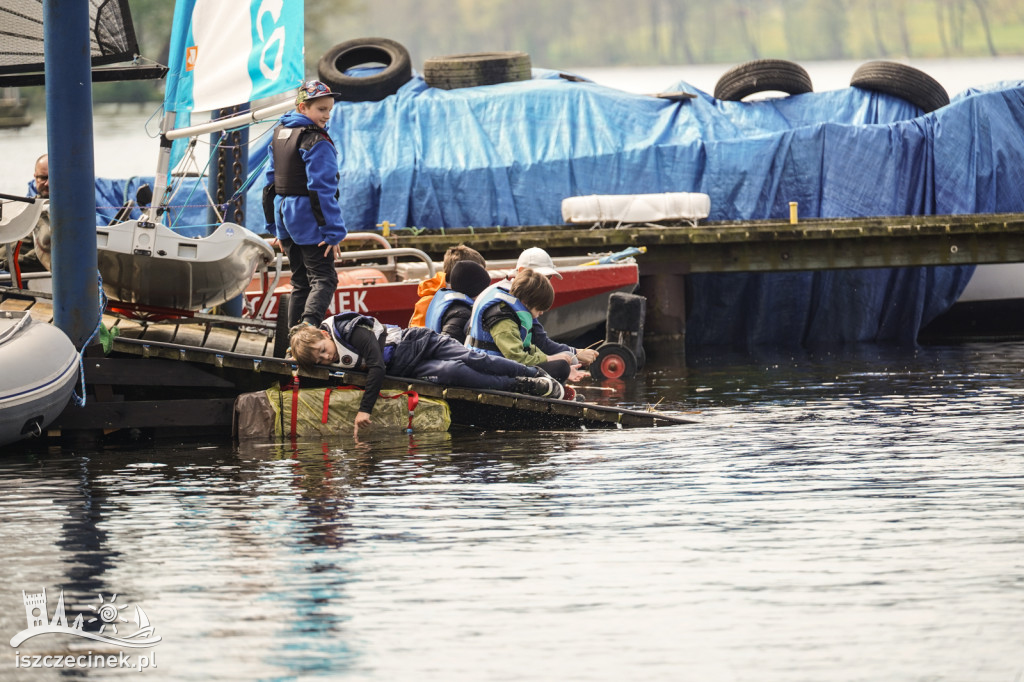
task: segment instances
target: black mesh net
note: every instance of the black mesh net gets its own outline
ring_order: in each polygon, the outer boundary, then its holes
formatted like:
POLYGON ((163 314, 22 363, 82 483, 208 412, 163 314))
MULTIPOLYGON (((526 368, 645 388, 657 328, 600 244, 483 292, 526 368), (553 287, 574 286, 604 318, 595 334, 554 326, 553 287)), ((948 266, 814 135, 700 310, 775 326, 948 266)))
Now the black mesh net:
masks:
MULTIPOLYGON (((43 0, 3 0, 0 10, 0 74, 21 74, 44 70, 43 0)), ((92 65, 96 66, 132 60, 139 52, 127 0, 88 0, 90 13, 92 65)))

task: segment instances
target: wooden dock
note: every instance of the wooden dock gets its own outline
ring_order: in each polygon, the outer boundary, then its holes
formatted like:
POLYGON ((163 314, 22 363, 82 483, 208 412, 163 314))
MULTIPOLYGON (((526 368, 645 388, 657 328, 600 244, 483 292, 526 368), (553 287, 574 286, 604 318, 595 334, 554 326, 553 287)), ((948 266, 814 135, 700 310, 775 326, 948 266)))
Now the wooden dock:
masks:
MULTIPOLYGON (((109 354, 104 356, 97 345, 91 346, 83 362, 88 393, 85 407, 70 405, 50 427, 51 434, 91 438, 113 431, 132 429, 147 430, 159 435, 189 434, 230 437, 236 396, 290 382, 296 373, 303 387, 365 385, 365 373, 318 368, 306 373, 291 361, 273 357, 273 327, 248 320, 210 315, 158 322, 147 322, 105 314, 104 325, 116 331, 109 354)), ((413 390, 423 396, 446 400, 451 410, 453 426, 511 430, 526 429, 631 428, 690 424, 693 420, 657 412, 534 397, 497 391, 447 387, 422 381, 388 377, 384 389, 413 390)), ((53 305, 46 295, 0 288, 0 310, 27 310, 38 321, 52 322, 53 305)))
POLYGON ((961 265, 1024 262, 1024 213, 941 216, 909 216, 800 220, 796 223, 771 221, 713 222, 697 225, 670 222, 637 226, 604 226, 567 225, 473 228, 416 233, 406 229, 391 234, 392 245, 417 248, 431 254, 441 254, 451 244, 465 243, 491 258, 514 257, 527 247, 540 246, 553 255, 616 251, 632 246, 647 246, 647 252, 639 259, 639 293, 648 299, 645 334, 652 339, 681 339, 685 334, 685 276, 693 273, 782 272, 839 269, 961 265))
MULTIPOLYGON (((757 272, 884 267, 959 265, 1024 261, 1024 214, 977 215, 811 220, 797 222, 753 221, 740 223, 670 224, 619 227, 554 225, 507 228, 467 228, 426 233, 404 230, 389 235, 394 246, 416 248, 439 257, 451 244, 466 243, 492 258, 513 257, 529 246, 541 246, 554 255, 615 251, 631 246, 647 246, 647 253, 639 260, 641 293, 650 292, 646 333, 650 336, 681 337, 685 330, 684 279, 688 273, 757 272)), ((239 395, 290 380, 297 366, 274 356, 273 325, 242 319, 198 314, 193 317, 163 322, 134 320, 108 314, 104 325, 119 332, 107 357, 90 348, 84 369, 90 394, 85 408, 69 407, 53 426, 58 430, 85 433, 130 429, 225 433, 231 422, 234 400, 239 395)), ((449 400, 454 424, 501 425, 505 428, 647 427, 689 423, 687 419, 651 412, 544 399, 506 393, 444 387, 424 382, 389 379, 385 387, 449 400)), ((39 321, 52 321, 52 306, 46 296, 0 288, 0 309, 27 310, 39 321)), ((363 385, 365 376, 354 372, 330 372, 322 367, 311 373, 300 372, 304 386, 363 385)))
POLYGON ((553 255, 574 255, 583 252, 617 251, 632 246, 647 246, 647 252, 639 262, 641 276, 670 267, 678 274, 725 272, 759 272, 1024 262, 1024 213, 945 216, 910 216, 801 220, 795 224, 778 221, 714 222, 694 226, 676 223, 618 227, 610 226, 561 225, 449 229, 415 234, 408 230, 393 232, 389 238, 394 246, 418 248, 430 254, 441 254, 451 244, 464 243, 493 258, 514 257, 525 248, 538 245, 553 255))

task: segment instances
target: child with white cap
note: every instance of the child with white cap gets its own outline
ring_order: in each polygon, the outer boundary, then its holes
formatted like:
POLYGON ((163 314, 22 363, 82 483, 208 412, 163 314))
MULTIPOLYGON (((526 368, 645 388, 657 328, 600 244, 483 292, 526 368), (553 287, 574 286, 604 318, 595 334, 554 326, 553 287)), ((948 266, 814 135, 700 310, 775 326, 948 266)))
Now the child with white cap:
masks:
MULTIPOLYGON (((535 319, 532 332, 533 345, 547 355, 556 355, 562 353, 574 356, 580 365, 584 367, 588 366, 597 358, 597 352, 592 349, 579 349, 550 339, 540 322, 535 319)), ((553 278, 564 279, 555 266, 551 257, 545 250, 539 247, 531 247, 526 249, 521 253, 516 266, 516 274, 528 268, 543 275, 549 279, 553 278)), ((505 280, 494 285, 502 288, 508 291, 511 286, 511 280, 505 280)))

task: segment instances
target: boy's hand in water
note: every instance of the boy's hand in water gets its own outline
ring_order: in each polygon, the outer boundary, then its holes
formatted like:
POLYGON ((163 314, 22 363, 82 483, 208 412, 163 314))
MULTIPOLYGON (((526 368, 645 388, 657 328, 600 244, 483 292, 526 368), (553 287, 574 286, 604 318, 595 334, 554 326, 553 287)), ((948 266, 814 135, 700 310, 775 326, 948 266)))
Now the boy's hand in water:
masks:
POLYGON ((360 411, 356 415, 354 423, 354 436, 358 437, 359 430, 361 426, 368 426, 372 424, 371 415, 368 413, 360 411))

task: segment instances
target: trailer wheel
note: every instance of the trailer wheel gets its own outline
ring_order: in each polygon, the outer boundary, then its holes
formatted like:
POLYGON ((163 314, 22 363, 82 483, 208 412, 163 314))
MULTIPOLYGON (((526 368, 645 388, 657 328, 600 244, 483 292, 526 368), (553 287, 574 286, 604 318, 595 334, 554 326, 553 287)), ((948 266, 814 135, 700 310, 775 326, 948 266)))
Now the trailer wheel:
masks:
POLYGON ((619 344, 607 343, 598 348, 598 356, 591 366, 591 376, 599 380, 610 379, 626 379, 635 376, 637 369, 637 359, 630 349, 619 344))
POLYGON ((431 88, 452 89, 528 80, 532 77, 530 56, 524 52, 484 52, 450 55, 427 59, 424 64, 424 79, 431 88))
POLYGON ((917 106, 926 113, 933 111, 950 103, 948 94, 942 85, 921 70, 897 62, 881 61, 871 61, 860 66, 851 77, 850 86, 893 95, 917 106))
POLYGON ((355 102, 380 101, 393 94, 412 78, 411 59, 405 47, 393 40, 382 38, 358 38, 335 45, 322 56, 318 64, 318 77, 334 92, 340 95, 342 100, 355 102), (346 71, 356 66, 382 64, 386 67, 378 73, 364 77, 346 75, 346 71))
POLYGON ((273 351, 273 357, 280 358, 285 358, 289 343, 288 312, 290 294, 281 294, 278 298, 278 309, 275 324, 273 351))
POLYGON ((808 93, 813 90, 810 77, 804 68, 794 62, 776 59, 761 59, 747 62, 729 69, 717 82, 714 93, 715 98, 730 101, 739 101, 751 94, 766 91, 780 91, 792 95, 808 93))

